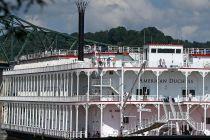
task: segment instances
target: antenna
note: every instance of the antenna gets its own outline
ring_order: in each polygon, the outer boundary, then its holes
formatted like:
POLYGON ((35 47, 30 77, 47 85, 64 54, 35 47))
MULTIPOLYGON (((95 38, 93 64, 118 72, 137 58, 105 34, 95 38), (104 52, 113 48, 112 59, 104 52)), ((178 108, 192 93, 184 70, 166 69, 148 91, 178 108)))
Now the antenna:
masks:
POLYGON ((85 11, 88 4, 89 3, 85 0, 78 0, 75 2, 78 9, 79 16, 78 31, 79 29, 78 33, 79 31, 78 38, 78 45, 79 43, 78 50, 78 60, 83 61, 84 59, 84 21, 85 11))

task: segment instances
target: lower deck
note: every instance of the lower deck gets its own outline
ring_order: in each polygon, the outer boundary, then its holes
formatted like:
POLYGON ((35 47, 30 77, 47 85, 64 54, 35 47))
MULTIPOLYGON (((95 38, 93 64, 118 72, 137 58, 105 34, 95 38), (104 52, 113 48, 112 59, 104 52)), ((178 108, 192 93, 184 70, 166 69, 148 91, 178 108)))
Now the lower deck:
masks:
MULTIPOLYGON (((11 131, 24 132, 32 134, 42 135, 56 137, 65 138, 100 137, 107 137, 112 136, 116 137, 120 135, 121 123, 120 118, 122 113, 119 104, 105 104, 91 105, 85 104, 53 103, 19 102, 9 102, 4 104, 3 109, 3 124, 0 126, 4 129, 11 131)), ((176 125, 176 121, 179 124, 180 134, 187 134, 186 129, 190 135, 193 129, 199 129, 203 131, 210 130, 210 113, 208 105, 203 104, 174 103, 172 109, 170 103, 158 102, 154 102, 154 104, 134 104, 130 102, 126 107, 123 120, 124 121, 123 132, 127 132, 137 128, 142 128, 146 125, 151 124, 154 122, 163 121, 163 118, 168 117, 164 121, 164 127, 158 127, 154 129, 148 130, 143 135, 163 135, 162 131, 168 127, 172 130, 174 129, 173 125, 176 125), (187 117, 182 117, 187 113, 187 117), (176 115, 172 115, 174 111, 176 115)), ((167 131, 166 134, 171 135, 173 131, 167 131)), ((142 133, 138 135, 142 135, 142 133)))

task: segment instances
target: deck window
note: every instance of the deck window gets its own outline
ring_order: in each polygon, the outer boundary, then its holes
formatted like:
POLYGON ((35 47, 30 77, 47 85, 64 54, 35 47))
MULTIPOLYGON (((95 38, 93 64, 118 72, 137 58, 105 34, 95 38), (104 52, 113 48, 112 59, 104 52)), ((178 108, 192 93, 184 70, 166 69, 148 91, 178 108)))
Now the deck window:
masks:
POLYGON ((156 53, 156 49, 151 49, 151 53, 156 53))
POLYGON ((158 49, 158 53, 175 53, 175 49, 158 49))
POLYGON ((123 119, 123 123, 128 124, 129 122, 129 117, 124 117, 123 119))
POLYGON ((112 75, 115 73, 113 71, 109 71, 109 74, 112 75))
POLYGON ((208 118, 210 117, 206 118, 206 124, 210 124, 210 118, 208 118))
MULTIPOLYGON (((187 96, 189 96, 189 94, 191 94, 193 98, 194 96, 195 98, 195 90, 188 90, 187 96)), ((184 90, 186 89, 182 90, 182 97, 186 97, 186 90, 184 90)))
POLYGON ((181 49, 176 49, 176 53, 181 53, 181 49))
POLYGON ((143 87, 143 88, 138 90, 140 96, 141 95, 150 95, 150 89, 146 88, 148 87, 143 87))

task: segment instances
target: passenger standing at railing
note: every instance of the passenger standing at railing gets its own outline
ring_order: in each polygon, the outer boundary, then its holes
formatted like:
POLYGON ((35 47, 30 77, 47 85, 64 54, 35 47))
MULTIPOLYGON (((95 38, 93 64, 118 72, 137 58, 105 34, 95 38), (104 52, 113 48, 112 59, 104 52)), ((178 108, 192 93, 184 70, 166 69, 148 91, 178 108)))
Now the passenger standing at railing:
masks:
POLYGON ((92 62, 94 68, 96 64, 96 58, 94 57, 92 57, 92 62))
POLYGON ((111 59, 109 56, 107 59, 107 66, 110 67, 110 63, 111 59))
POLYGON ((164 58, 162 61, 162 66, 163 68, 167 68, 166 63, 164 58))
POLYGON ((116 58, 115 57, 112 59, 113 65, 114 68, 116 63, 116 58))
POLYGON ((192 99, 192 95, 193 94, 189 93, 189 101, 193 100, 192 99))
POLYGON ((162 59, 161 58, 159 59, 159 63, 158 67, 162 67, 162 59))
POLYGON ((102 66, 103 64, 102 60, 99 58, 98 61, 99 66, 102 66))
POLYGON ((196 54, 199 54, 199 48, 196 49, 196 54))

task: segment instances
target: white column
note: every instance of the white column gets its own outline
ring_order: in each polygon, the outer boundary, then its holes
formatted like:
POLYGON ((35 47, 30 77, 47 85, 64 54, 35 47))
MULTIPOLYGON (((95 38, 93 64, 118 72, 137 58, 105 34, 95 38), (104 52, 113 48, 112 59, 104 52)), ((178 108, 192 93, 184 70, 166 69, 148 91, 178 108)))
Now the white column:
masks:
POLYGON ((63 114, 62 118, 63 116, 62 121, 63 119, 62 123, 63 122, 62 126, 62 130, 65 130, 65 114, 66 116, 65 111, 65 105, 63 105, 62 108, 63 113, 61 114, 63 114))
POLYGON ((61 128, 61 105, 58 105, 59 118, 58 119, 58 126, 59 128, 58 129, 60 132, 61 128))
POLYGON ((102 98, 102 93, 103 95, 102 89, 103 81, 102 77, 103 79, 103 72, 101 70, 100 77, 100 101, 102 98))
POLYGON ((87 86, 88 84, 87 93, 87 101, 89 101, 89 97, 90 87, 90 72, 88 71, 87 75, 88 81, 87 86))
POLYGON ((76 139, 78 136, 78 110, 79 106, 77 105, 75 105, 76 113, 76 139))
POLYGON ((69 96, 69 73, 67 71, 66 75, 67 79, 67 96, 69 96))
POLYGON ((32 104, 32 126, 35 127, 35 104, 32 104))
POLYGON ((206 126, 207 121, 206 123, 207 110, 207 106, 205 105, 204 105, 204 130, 206 130, 207 126, 206 128, 207 124, 206 126))
POLYGON ((21 108, 22 112, 21 110, 22 120, 22 125, 24 125, 24 104, 22 102, 21 106, 22 110, 21 108))
POLYGON ((124 113, 123 111, 124 111, 123 107, 124 101, 124 64, 122 64, 121 71, 121 79, 120 83, 121 87, 120 100, 120 135, 122 135, 122 133, 124 125, 123 121, 124 115, 123 117, 124 113))
POLYGON ((42 84, 43 88, 42 96, 47 96, 45 95, 45 91, 46 87, 45 89, 46 83, 45 85, 46 81, 46 76, 47 75, 43 74, 43 86, 42 84))
POLYGON ((4 95, 7 96, 8 96, 7 93, 7 76, 3 77, 4 79, 4 95))
POLYGON ((39 96, 41 96, 42 88, 42 75, 40 75, 39 78, 39 88, 38 86, 39 90, 39 96))
POLYGON ((71 138, 72 126, 72 105, 70 105, 70 136, 71 138))
POLYGON ((78 100, 79 92, 79 74, 80 74, 77 70, 77 98, 78 100))
POLYGON ((188 97, 188 72, 186 72, 185 75, 185 80, 186 90, 185 88, 186 92, 185 94, 186 98, 187 101, 188 97))
POLYGON ((29 75, 30 79, 30 83, 29 92, 28 96, 32 96, 32 92, 34 87, 33 86, 33 75, 29 75))
POLYGON ((27 103, 24 104, 25 109, 23 110, 25 110, 25 114, 24 125, 27 126, 27 103))
POLYGON ((15 81, 15 77, 12 76, 11 79, 11 89, 12 93, 11 91, 11 96, 13 96, 15 91, 15 84, 14 86, 15 81))
POLYGON ((36 111, 35 122, 35 126, 38 127, 38 104, 36 102, 35 107, 36 111))
POLYGON ((12 119, 12 121, 13 119, 12 124, 15 125, 15 114, 16 116, 15 111, 15 103, 12 103, 12 110, 13 114, 12 117, 13 115, 12 119))
POLYGON ((39 111, 38 118, 38 127, 41 128, 41 104, 38 104, 38 113, 39 111))
POLYGON ((100 107, 100 137, 104 136, 102 135, 103 131, 103 111, 104 105, 101 104, 100 107))
POLYGON ((49 91, 48 93, 49 80, 49 76, 50 75, 46 74, 46 82, 45 87, 46 91, 45 92, 45 96, 48 96, 49 91))
POLYGON ((57 130, 58 126, 57 128, 58 125, 58 121, 57 123, 58 117, 58 105, 55 105, 55 130, 57 130))
POLYGON ((54 114, 55 110, 54 111, 55 108, 53 103, 52 105, 52 114, 51 127, 52 131, 54 128, 54 120, 55 112, 54 114))
POLYGON ((20 76, 18 76, 17 81, 17 92, 16 96, 18 96, 18 92, 20 92, 20 76))
POLYGON ((52 87, 52 76, 53 75, 49 74, 49 96, 52 96, 52 89, 51 91, 52 87))
POLYGON ((66 78, 66 73, 63 73, 63 87, 62 85, 63 89, 63 96, 66 96, 66 80, 67 76, 66 78))
MULTIPOLYGON (((1 96, 5 96, 5 78, 3 76, 2 81, 2 82, 3 88, 2 86, 3 95, 1 96)), ((2 107, 3 107, 3 106, 2 105, 2 107)))
POLYGON ((36 80, 37 84, 36 82, 36 88, 35 93, 36 91, 36 96, 39 96, 38 91, 39 93, 39 75, 37 75, 36 78, 37 82, 36 80))
POLYGON ((9 85, 9 93, 8 91, 9 96, 12 96, 12 76, 10 76, 9 85))
POLYGON ((19 110, 19 127, 21 124, 21 104, 20 103, 18 104, 19 110))
POLYGON ((158 109, 157 107, 158 111, 158 121, 160 121, 160 104, 158 104, 158 109))
POLYGON ((59 89, 60 91, 59 86, 59 74, 57 72, 57 85, 56 83, 57 87, 56 85, 57 89, 56 87, 57 90, 56 91, 57 95, 55 96, 60 96, 59 93, 59 89))
POLYGON ((45 116, 45 120, 44 118, 45 123, 44 124, 45 126, 44 127, 46 131, 47 127, 47 112, 48 112, 47 108, 47 104, 43 105, 46 106, 44 108, 45 116))
POLYGON ((30 106, 29 111, 29 126, 32 126, 32 104, 29 104, 29 108, 30 106))
POLYGON ((156 84, 157 88, 157 92, 156 90, 157 94, 157 101, 159 98, 159 72, 158 70, 156 74, 157 80, 157 86, 156 84))
POLYGON ((187 119, 189 118, 190 112, 189 114, 190 107, 189 103, 188 105, 187 103, 187 119))
POLYGON ((141 108, 142 110, 142 106, 143 105, 139 104, 139 109, 138 107, 139 111, 139 124, 140 128, 142 125, 142 112, 141 108))
POLYGON ((30 76, 26 75, 26 94, 25 92, 26 96, 27 96, 29 92, 29 85, 30 87, 29 82, 29 77, 30 76))
POLYGON ((7 87, 7 80, 8 82, 7 78, 8 79, 6 75, 5 78, 5 96, 8 96, 7 91, 8 90, 7 87))
POLYGON ((53 89, 52 93, 53 91, 53 96, 55 96, 55 74, 53 72, 52 77, 52 91, 53 89))
MULTIPOLYGON (((14 112, 14 118, 13 116, 14 120, 13 123, 15 126, 16 122, 16 116, 17 118, 16 109, 16 103, 13 103, 13 106, 14 110, 13 108, 14 112)), ((2 111, 3 113, 3 110, 2 111)))
POLYGON ((203 82, 202 83, 202 88, 203 98, 204 100, 205 92, 205 76, 206 76, 205 72, 203 72, 202 77, 203 82))
POLYGON ((43 74, 42 74, 42 80, 41 78, 42 83, 42 87, 41 96, 44 96, 44 87, 45 77, 44 79, 45 75, 43 74))
POLYGON ((8 110, 8 114, 7 112, 8 115, 7 120, 7 124, 10 124, 10 119, 11 115, 10 110, 10 103, 7 104, 8 110))
POLYGON ((13 116, 12 118, 11 116, 11 124, 13 124, 13 117, 14 117, 13 108, 13 103, 11 101, 10 105, 11 109, 11 114, 9 115, 13 116))
POLYGON ((59 87, 60 91, 59 89, 60 96, 64 96, 62 94, 64 93, 62 92, 63 86, 63 82, 62 75, 64 74, 60 73, 60 78, 59 87))
POLYGON ((12 94, 14 94, 11 96, 16 96, 16 76, 14 76, 13 79, 13 87, 14 85, 13 90, 14 90, 12 94))
POLYGON ((34 94, 36 90, 35 91, 36 83, 36 76, 34 74, 33 79, 33 85, 32 96, 37 96, 35 95, 34 94))
POLYGON ((25 76, 22 77, 22 83, 24 95, 26 93, 27 89, 27 77, 25 76))
POLYGON ((68 131, 68 106, 66 104, 65 113, 66 114, 65 121, 65 131, 68 131))
POLYGON ((48 104, 48 129, 50 129, 51 117, 51 104, 48 104))
POLYGON ((89 137, 88 136, 88 107, 89 107, 87 103, 85 106, 85 113, 86 111, 85 116, 85 138, 89 137))
POLYGON ((43 103, 42 105, 42 117, 41 115, 42 119, 42 128, 44 129, 45 128, 44 123, 45 119, 44 121, 45 117, 44 115, 45 113, 44 112, 45 108, 44 110, 45 107, 43 103))
POLYGON ((71 71, 71 97, 73 94, 73 73, 71 71))

